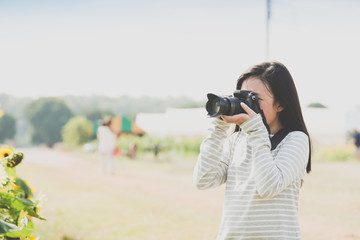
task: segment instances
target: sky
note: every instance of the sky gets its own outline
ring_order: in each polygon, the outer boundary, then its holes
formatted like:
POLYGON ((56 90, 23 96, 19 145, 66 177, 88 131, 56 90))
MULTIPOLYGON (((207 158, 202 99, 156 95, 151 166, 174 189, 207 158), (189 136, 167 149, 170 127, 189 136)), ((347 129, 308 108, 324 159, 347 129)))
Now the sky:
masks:
POLYGON ((133 97, 150 96, 162 98, 184 96, 204 101, 208 92, 219 94, 231 94, 234 90, 237 78, 252 65, 268 60, 283 62, 292 73, 302 105, 319 102, 331 108, 346 108, 360 105, 360 79, 359 75, 360 37, 360 0, 272 0, 269 34, 269 58, 266 58, 266 0, 166 0, 134 0, 130 1, 114 0, 63 0, 59 1, 31 0, 0 0, 0 74, 1 84, 0 93, 30 97, 73 95, 104 95, 113 96, 128 95, 133 97))

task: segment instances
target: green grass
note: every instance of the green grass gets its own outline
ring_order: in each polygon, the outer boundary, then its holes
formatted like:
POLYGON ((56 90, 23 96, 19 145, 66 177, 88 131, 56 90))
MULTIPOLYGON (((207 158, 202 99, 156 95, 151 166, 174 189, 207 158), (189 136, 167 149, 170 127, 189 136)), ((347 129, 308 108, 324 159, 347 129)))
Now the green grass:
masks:
POLYGON ((354 160, 356 159, 355 150, 353 146, 351 145, 346 145, 344 146, 336 146, 320 148, 321 149, 315 149, 313 156, 314 161, 349 161, 354 160))

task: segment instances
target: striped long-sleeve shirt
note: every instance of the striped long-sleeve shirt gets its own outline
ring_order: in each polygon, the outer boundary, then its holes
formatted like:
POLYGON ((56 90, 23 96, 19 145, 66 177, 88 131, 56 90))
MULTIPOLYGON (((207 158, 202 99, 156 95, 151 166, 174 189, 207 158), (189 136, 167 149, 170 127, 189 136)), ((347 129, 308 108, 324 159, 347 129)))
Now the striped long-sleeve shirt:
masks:
POLYGON ((298 131, 290 132, 275 149, 271 151, 269 136, 260 115, 256 115, 245 122, 241 126, 241 131, 230 134, 233 124, 228 124, 216 118, 208 136, 205 138, 200 148, 200 153, 195 168, 193 177, 195 186, 200 189, 207 189, 226 183, 224 206, 222 220, 217 239, 221 240, 230 239, 271 239, 275 240, 301 239, 298 216, 298 205, 299 193, 302 179, 306 173, 306 168, 309 152, 309 142, 308 137, 305 133, 298 131))

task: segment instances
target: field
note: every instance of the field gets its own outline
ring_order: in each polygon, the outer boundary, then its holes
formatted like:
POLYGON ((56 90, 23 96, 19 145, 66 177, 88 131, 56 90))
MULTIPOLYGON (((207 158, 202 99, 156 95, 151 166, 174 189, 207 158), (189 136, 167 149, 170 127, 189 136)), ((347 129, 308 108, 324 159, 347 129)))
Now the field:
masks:
MULTIPOLYGON (((194 189, 192 185, 192 174, 195 158, 180 159, 169 155, 160 155, 159 159, 155 159, 150 154, 134 160, 123 158, 116 159, 116 167, 117 171, 115 175, 105 175, 100 171, 97 155, 79 152, 68 152, 43 148, 32 148, 30 149, 21 149, 26 155, 24 162, 18 167, 18 174, 36 188, 37 193, 45 194, 48 199, 40 213, 48 220, 35 222, 36 231, 34 235, 40 236, 44 240, 96 240, 100 239, 151 240, 167 239, 178 240, 189 239, 204 240, 215 239, 221 216, 223 197, 223 186, 217 189, 202 191, 194 189)), ((314 163, 312 173, 306 177, 301 193, 300 204, 300 220, 304 240, 333 240, 360 239, 360 161, 353 160, 344 162, 319 161, 314 163)))

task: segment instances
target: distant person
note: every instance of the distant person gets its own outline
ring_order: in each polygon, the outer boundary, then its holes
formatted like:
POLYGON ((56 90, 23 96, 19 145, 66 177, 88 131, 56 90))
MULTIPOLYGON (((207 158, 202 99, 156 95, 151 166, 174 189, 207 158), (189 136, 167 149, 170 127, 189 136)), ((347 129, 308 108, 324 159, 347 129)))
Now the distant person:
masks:
POLYGON ((153 148, 154 152, 155 159, 156 158, 157 158, 158 155, 160 150, 160 145, 159 144, 155 144, 153 148))
POLYGON ((356 150, 355 148, 356 157, 359 158, 360 156, 360 135, 359 131, 355 129, 353 132, 352 138, 353 137, 354 143, 356 150))
POLYGON ((135 159, 136 158, 137 150, 137 144, 132 144, 132 145, 129 150, 128 155, 131 159, 135 159))
POLYGON ((259 105, 263 112, 257 114, 244 103, 240 103, 245 112, 231 116, 222 116, 214 119, 213 124, 209 134, 201 144, 199 157, 195 167, 193 177, 195 186, 200 189, 206 189, 213 188, 226 183, 223 215, 217 240, 234 240, 247 239, 251 240, 268 239, 285 240, 292 239, 301 240, 301 233, 299 223, 298 209, 299 193, 305 174, 311 171, 310 138, 304 121, 296 88, 291 74, 283 64, 275 62, 267 62, 254 66, 240 76, 235 89, 251 91, 259 97, 259 105))
POLYGON ((101 160, 102 170, 105 173, 115 174, 115 169, 113 159, 113 153, 115 148, 116 150, 116 138, 117 138, 116 134, 112 131, 110 127, 111 123, 111 119, 105 119, 99 127, 97 131, 98 147, 98 152, 100 156, 101 160))

